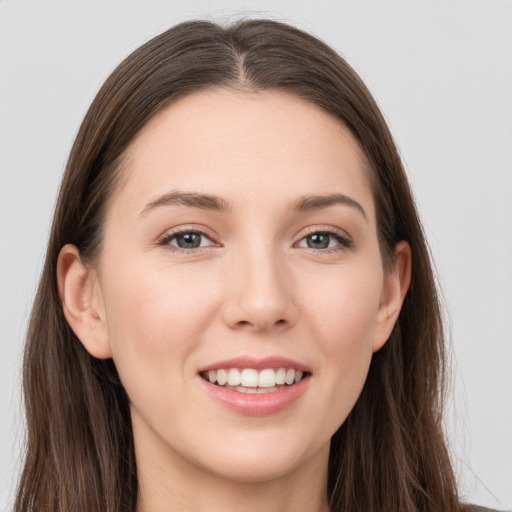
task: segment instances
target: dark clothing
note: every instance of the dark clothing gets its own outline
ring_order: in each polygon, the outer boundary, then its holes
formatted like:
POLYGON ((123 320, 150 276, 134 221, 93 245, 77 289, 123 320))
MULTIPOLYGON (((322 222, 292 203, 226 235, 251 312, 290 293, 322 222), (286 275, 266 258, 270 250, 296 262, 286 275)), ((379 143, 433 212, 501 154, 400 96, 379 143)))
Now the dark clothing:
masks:
POLYGON ((472 505, 469 509, 468 512, 501 512, 495 509, 486 508, 486 507, 472 505))

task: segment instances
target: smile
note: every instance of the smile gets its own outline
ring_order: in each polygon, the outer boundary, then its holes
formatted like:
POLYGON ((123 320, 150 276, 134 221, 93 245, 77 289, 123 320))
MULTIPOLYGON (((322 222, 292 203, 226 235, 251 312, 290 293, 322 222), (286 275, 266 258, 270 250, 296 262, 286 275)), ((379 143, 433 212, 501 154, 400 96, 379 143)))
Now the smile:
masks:
POLYGON ((241 369, 235 368, 221 369, 205 371, 201 373, 201 377, 211 383, 229 390, 245 393, 259 394, 275 392, 297 383, 307 376, 307 373, 293 368, 281 368, 275 369, 267 368, 260 371, 253 368, 247 368, 241 369))
POLYGON ((239 357, 230 360, 218 361, 200 369, 198 373, 199 383, 204 390, 213 400, 224 408, 245 416, 263 416, 275 414, 292 406, 305 394, 312 381, 312 369, 297 361, 282 357, 268 357, 263 359, 248 357, 239 357))

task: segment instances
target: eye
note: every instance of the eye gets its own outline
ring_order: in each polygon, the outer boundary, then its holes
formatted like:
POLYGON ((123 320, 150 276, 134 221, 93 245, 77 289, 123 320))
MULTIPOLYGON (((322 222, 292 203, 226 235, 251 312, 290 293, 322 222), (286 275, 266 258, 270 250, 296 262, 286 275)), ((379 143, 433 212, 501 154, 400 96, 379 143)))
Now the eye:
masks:
POLYGON ((173 233, 166 236, 160 241, 159 245, 166 246, 170 249, 176 248, 176 250, 193 250, 214 245, 214 243, 204 232, 189 230, 187 231, 182 231, 173 233))
POLYGON ((300 240, 297 245, 299 247, 303 247, 316 250, 324 250, 328 249, 337 250, 337 249, 342 250, 352 247, 352 242, 347 238, 337 233, 326 231, 316 231, 309 234, 300 240))

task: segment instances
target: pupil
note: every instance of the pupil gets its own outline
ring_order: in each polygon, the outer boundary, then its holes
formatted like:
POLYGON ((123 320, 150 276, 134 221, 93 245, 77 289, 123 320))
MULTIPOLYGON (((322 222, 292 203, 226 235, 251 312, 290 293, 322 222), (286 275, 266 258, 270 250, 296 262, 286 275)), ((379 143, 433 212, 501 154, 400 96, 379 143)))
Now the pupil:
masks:
POLYGON ((329 245, 329 235, 316 233, 318 234, 316 234, 310 235, 307 240, 308 247, 318 249, 323 249, 328 247, 329 245))
POLYGON ((199 234, 195 233, 185 233, 177 237, 177 243, 180 248, 196 248, 200 246, 201 239, 199 234))

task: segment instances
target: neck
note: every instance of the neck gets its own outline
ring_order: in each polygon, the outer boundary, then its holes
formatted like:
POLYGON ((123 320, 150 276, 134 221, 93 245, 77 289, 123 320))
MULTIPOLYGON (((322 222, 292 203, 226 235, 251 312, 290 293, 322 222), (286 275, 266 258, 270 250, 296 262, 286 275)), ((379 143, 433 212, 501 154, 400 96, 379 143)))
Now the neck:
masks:
POLYGON ((329 512, 327 493, 327 467, 329 447, 327 446, 320 453, 285 475, 262 481, 234 481, 197 466, 183 459, 164 460, 137 454, 138 466, 139 492, 137 512, 166 512, 170 510, 180 510, 191 512, 256 512, 323 512, 329 512))

